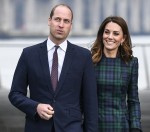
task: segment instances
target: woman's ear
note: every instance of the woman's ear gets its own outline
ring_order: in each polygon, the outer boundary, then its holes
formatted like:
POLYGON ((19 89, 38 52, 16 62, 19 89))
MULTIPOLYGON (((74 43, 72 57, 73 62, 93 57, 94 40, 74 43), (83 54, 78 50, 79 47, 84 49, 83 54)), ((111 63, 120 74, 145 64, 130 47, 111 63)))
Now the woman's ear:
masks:
POLYGON ((121 42, 122 43, 125 41, 126 37, 126 36, 125 34, 121 42))

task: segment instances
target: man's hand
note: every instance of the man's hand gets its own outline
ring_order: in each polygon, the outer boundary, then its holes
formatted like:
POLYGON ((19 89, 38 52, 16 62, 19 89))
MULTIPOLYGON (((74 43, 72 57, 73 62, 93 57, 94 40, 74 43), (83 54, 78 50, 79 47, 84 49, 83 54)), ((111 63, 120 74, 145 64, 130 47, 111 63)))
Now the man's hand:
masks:
POLYGON ((54 112, 53 108, 48 104, 38 104, 37 108, 37 112, 39 116, 43 119, 48 120, 53 116, 54 112))

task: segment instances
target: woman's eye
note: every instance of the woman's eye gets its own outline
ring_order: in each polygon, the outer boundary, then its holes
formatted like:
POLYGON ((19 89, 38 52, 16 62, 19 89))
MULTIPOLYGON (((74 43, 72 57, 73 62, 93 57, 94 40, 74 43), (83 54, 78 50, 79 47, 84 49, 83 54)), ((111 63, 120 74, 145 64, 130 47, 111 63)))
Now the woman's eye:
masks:
POLYGON ((115 31, 114 35, 117 36, 120 34, 116 32, 115 31))
POLYGON ((105 31, 105 34, 109 34, 109 31, 105 31))

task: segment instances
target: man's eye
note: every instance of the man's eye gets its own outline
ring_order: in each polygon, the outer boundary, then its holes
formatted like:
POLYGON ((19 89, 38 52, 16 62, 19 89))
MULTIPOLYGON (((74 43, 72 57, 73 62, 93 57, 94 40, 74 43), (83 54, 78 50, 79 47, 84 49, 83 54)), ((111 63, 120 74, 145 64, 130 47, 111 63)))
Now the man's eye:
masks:
POLYGON ((69 23, 71 22, 68 20, 64 20, 64 22, 68 24, 69 23))
POLYGON ((57 18, 54 20, 59 21, 60 21, 60 18, 57 18))

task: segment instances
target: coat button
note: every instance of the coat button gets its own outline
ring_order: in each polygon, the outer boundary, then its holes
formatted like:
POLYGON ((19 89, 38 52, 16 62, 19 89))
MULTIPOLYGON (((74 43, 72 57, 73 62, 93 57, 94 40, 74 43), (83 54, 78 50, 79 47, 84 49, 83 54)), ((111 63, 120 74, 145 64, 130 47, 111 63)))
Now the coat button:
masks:
POLYGON ((57 102, 55 101, 57 100, 53 99, 53 103, 57 102))

